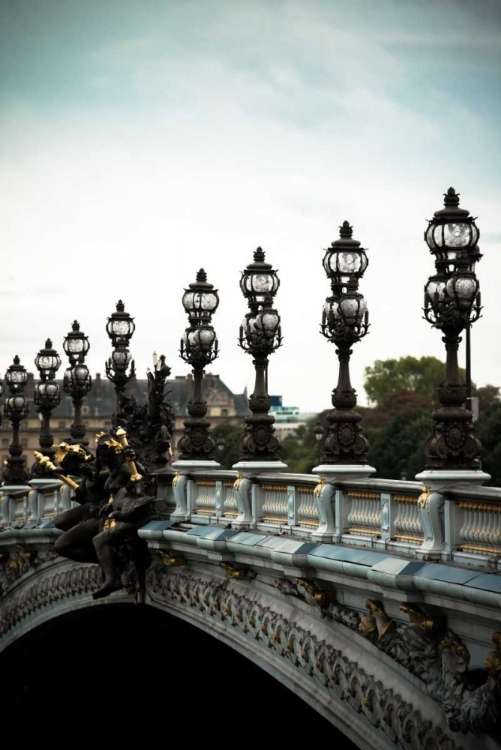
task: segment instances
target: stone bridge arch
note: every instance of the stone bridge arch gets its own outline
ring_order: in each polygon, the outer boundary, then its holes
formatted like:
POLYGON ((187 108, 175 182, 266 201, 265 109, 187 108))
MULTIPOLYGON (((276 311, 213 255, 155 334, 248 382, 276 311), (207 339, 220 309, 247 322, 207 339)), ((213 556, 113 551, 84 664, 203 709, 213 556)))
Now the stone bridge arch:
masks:
POLYGON ((132 596, 116 595, 109 600, 94 603, 86 592, 71 594, 73 607, 53 606, 44 618, 33 618, 22 634, 0 653, 0 668, 4 686, 9 685, 2 698, 2 735, 6 740, 23 739, 23 743, 40 742, 48 733, 55 745, 78 740, 78 744, 128 743, 132 740, 198 742, 212 734, 224 733, 227 738, 240 736, 252 724, 252 732, 266 733, 271 741, 296 740, 298 726, 314 726, 317 739, 340 741, 347 750, 355 749, 330 723, 254 663, 197 626, 189 624, 161 607, 141 603, 138 607, 132 596))
MULTIPOLYGON (((362 749, 386 750, 396 747, 406 750, 472 750, 476 740, 447 730, 439 705, 429 697, 421 683, 345 623, 325 617, 325 611, 277 586, 276 580, 244 570, 222 568, 218 563, 194 562, 187 565, 163 564, 158 557, 149 572, 144 604, 189 623, 237 651, 288 688, 362 749)), ((123 613, 130 611, 135 598, 125 593, 115 594, 104 602, 93 602, 91 593, 101 585, 101 571, 95 566, 74 564, 58 558, 44 564, 17 582, 4 600, 0 617, 0 648, 8 651, 21 638, 65 616, 124 605, 123 613)), ((224 695, 214 697, 210 677, 204 676, 203 653, 191 693, 185 697, 190 707, 200 700, 210 709, 212 699, 224 714, 224 695), (203 677, 206 684, 198 696, 196 686, 203 677)), ((290 718, 278 711, 273 699, 266 701, 258 692, 248 706, 241 702, 242 722, 264 722, 265 717, 277 716, 284 720, 290 718)), ((180 647, 175 638, 165 643, 165 651, 175 653, 180 647)), ((103 660, 110 658, 106 651, 112 634, 103 633, 103 660)), ((168 669, 158 666, 159 678, 169 685, 168 669)), ((115 689, 111 664, 109 685, 104 685, 104 694, 115 689)), ((238 689, 228 674, 227 691, 238 689)), ((158 662, 156 653, 151 658, 158 662)))

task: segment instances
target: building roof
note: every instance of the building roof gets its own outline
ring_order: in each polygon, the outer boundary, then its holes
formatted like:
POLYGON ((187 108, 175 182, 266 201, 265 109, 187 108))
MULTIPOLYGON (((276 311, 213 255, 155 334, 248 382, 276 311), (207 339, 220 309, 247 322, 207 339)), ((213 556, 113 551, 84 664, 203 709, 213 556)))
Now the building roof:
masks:
MULTIPOLYGON (((113 384, 106 378, 97 373, 93 378, 91 390, 84 399, 84 406, 88 407, 88 416, 103 417, 110 417, 115 411, 115 393, 113 384)), ((246 394, 234 394, 218 375, 209 373, 205 376, 204 385, 204 392, 206 396, 211 393, 213 402, 217 402, 219 393, 221 399, 233 401, 235 410, 237 416, 246 416, 249 412, 246 394)), ((187 406, 192 394, 192 374, 166 379, 166 392, 175 415, 183 415, 187 413, 187 406)), ((61 401, 59 405, 53 412, 53 418, 73 417, 73 406, 71 397, 63 391, 63 380, 56 380, 61 390, 61 401)), ((127 394, 136 398, 140 403, 145 401, 147 392, 147 380, 134 378, 129 383, 126 390, 127 394)), ((35 383, 34 377, 31 373, 25 389, 25 396, 30 400, 30 416, 36 415, 33 399, 35 383)))

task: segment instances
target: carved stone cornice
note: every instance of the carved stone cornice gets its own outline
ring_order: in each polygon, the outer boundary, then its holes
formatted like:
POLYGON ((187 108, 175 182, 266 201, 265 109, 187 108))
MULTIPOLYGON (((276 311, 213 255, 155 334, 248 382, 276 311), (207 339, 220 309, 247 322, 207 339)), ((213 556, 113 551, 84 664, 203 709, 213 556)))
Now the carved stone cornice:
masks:
POLYGON ((177 605, 195 609, 207 616, 260 642, 274 653, 277 658, 286 660, 305 675, 316 680, 328 694, 349 707, 357 718, 361 716, 375 729, 382 733, 401 750, 429 750, 434 747, 443 750, 458 750, 458 746, 441 728, 424 719, 419 712, 392 690, 383 686, 380 681, 369 675, 354 662, 343 655, 341 651, 270 608, 250 599, 235 589, 231 581, 207 579, 195 574, 179 573, 155 564, 147 573, 147 585, 151 599, 160 605, 169 601, 177 605))
POLYGON ((44 563, 53 560, 58 557, 52 544, 38 550, 32 546, 26 547, 20 544, 15 544, 14 546, 6 547, 0 547, 0 597, 4 596, 13 585, 23 576, 35 570, 44 563))
POLYGON ((83 594, 90 594, 101 586, 103 581, 102 572, 98 565, 87 565, 69 569, 50 575, 48 572, 3 605, 0 611, 0 638, 6 635, 11 629, 19 624, 23 618, 27 617, 46 606, 72 596, 83 594))

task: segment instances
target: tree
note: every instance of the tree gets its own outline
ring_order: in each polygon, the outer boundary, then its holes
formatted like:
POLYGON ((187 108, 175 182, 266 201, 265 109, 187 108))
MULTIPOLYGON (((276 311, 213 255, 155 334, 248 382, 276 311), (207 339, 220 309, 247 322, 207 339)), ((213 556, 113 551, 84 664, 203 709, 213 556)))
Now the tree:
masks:
POLYGON ((319 451, 319 447, 313 431, 316 420, 310 420, 305 424, 300 425, 293 435, 289 435, 282 440, 280 452, 281 460, 288 465, 288 471, 295 473, 309 474, 315 466, 319 464, 320 455, 319 451))
POLYGON ((240 457, 240 444, 244 435, 244 424, 233 424, 228 423, 219 425, 211 430, 211 438, 215 441, 216 445, 215 459, 220 463, 223 469, 231 469, 233 465, 239 461, 240 457))
POLYGON ((499 403, 499 396, 500 388, 492 385, 488 384, 477 389, 475 394, 479 399, 479 414, 480 414, 496 403, 499 403))
POLYGON ((496 402, 480 413, 479 418, 475 425, 475 431, 476 435, 482 444, 482 450, 481 457, 483 470, 492 476, 488 484, 496 486, 501 486, 501 402, 496 402))
POLYGON ((415 408, 402 411, 394 415, 387 426, 366 429, 366 435, 370 443, 368 458, 369 464, 377 468, 377 477, 392 479, 400 479, 404 477, 410 480, 414 479, 415 475, 424 469, 425 461, 424 447, 427 440, 433 433, 433 423, 429 410, 415 408))
MULTIPOLYGON (((437 400, 437 389, 444 377, 446 365, 435 357, 425 357, 417 358, 408 356, 397 359, 377 360, 372 367, 366 367, 364 385, 369 401, 379 406, 392 394, 399 392, 409 392, 427 397, 434 404, 437 400)), ((460 368, 460 378, 464 383, 465 377, 465 370, 460 368)))

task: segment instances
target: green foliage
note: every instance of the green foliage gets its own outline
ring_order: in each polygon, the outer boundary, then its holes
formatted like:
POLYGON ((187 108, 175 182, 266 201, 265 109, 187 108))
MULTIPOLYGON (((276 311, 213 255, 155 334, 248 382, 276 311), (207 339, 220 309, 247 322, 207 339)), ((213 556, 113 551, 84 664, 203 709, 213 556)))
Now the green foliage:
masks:
POLYGON ((433 424, 430 411, 426 411, 422 409, 408 409, 395 414, 387 426, 367 429, 365 433, 370 443, 370 448, 368 456, 369 463, 377 469, 376 476, 389 479, 397 479, 406 478, 412 481, 416 474, 424 469, 425 459, 424 448, 426 440, 433 434, 433 424))
POLYGON ((491 480, 487 483, 494 486, 501 486, 501 402, 494 402, 486 409, 480 412, 479 418, 475 425, 475 431, 476 435, 482 444, 482 469, 491 475, 491 480))
POLYGON ((240 444, 244 435, 244 425, 242 421, 242 424, 220 424, 211 431, 211 437, 216 443, 215 459, 220 463, 223 469, 231 469, 233 465, 239 461, 240 457, 240 444), (221 444, 224 439, 224 446, 221 444), (219 441, 220 447, 218 445, 219 441))
POLYGON ((307 424, 299 426, 295 434, 287 436, 281 443, 281 460, 288 465, 287 471, 298 473, 309 474, 314 467, 318 465, 320 456, 318 444, 313 432, 313 428, 316 420, 310 420, 307 424))
MULTIPOLYGON (((376 468, 378 477, 392 479, 406 478, 412 480, 425 466, 425 443, 433 435, 433 421, 431 415, 436 397, 436 390, 444 375, 445 365, 438 359, 431 357, 404 357, 397 360, 376 361, 372 367, 366 368, 365 386, 368 397, 376 405, 372 408, 360 407, 356 410, 362 415, 361 427, 370 444, 368 462, 376 468)), ((480 416, 475 426, 475 431, 483 446, 482 456, 483 468, 493 477, 489 484, 501 487, 501 403, 499 399, 500 388, 487 385, 472 391, 479 397, 480 416)), ((299 427, 295 434, 282 439, 280 455, 290 472, 309 474, 321 460, 320 446, 315 437, 314 428, 317 421, 321 422, 325 434, 328 428, 327 417, 328 411, 324 411, 306 424, 299 427)), ((224 449, 215 456, 223 468, 230 469, 240 458, 239 447, 244 434, 244 423, 237 425, 227 424, 216 427, 212 432, 213 439, 225 438, 224 449)), ((460 377, 464 379, 464 371, 460 370, 460 377)))
MULTIPOLYGON (((427 397, 432 403, 437 401, 437 387, 444 378, 445 364, 434 357, 425 357, 417 358, 408 356, 397 359, 377 360, 372 367, 366 367, 364 385, 368 399, 373 404, 380 405, 392 394, 399 392, 410 392, 427 397)), ((466 371, 460 368, 460 379, 464 382, 466 371)))

